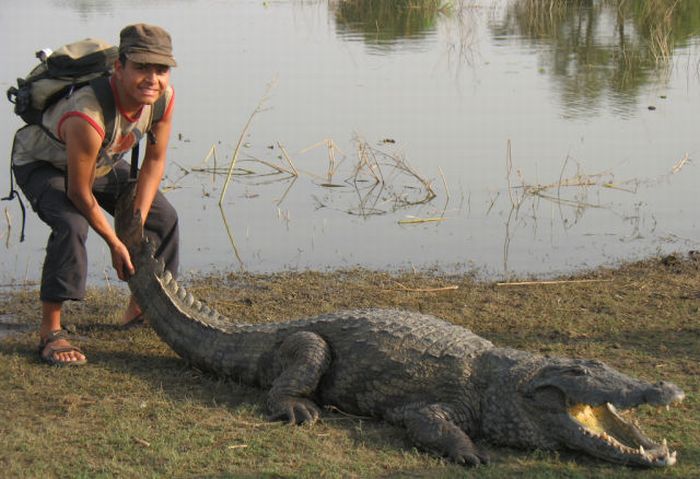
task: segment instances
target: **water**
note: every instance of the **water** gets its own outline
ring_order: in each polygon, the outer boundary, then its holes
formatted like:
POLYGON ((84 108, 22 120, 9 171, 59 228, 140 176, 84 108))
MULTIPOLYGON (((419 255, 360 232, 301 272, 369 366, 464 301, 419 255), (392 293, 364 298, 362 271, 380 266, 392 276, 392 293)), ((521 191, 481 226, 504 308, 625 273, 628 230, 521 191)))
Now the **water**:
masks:
MULTIPOLYGON (((1 88, 6 89, 33 65, 33 52, 87 36, 116 40, 121 26, 140 21, 162 25, 172 33, 178 66, 172 73, 177 103, 164 188, 181 215, 183 271, 318 269, 359 266, 382 269, 431 268, 452 272, 475 271, 486 277, 548 276, 656 254, 700 248, 697 156, 700 145, 697 127, 700 12, 695 2, 681 2, 682 13, 673 28, 670 62, 658 64, 633 12, 620 25, 611 10, 593 1, 594 7, 565 11, 552 22, 532 22, 517 2, 481 0, 441 13, 397 10, 398 2, 371 2, 375 7, 354 9, 334 1, 154 1, 24 0, 0 12, 1 88), (238 168, 219 208, 225 175, 213 175, 214 158, 208 154, 215 146, 218 168, 225 171, 241 137, 238 168), (287 155, 300 176, 276 173, 268 164, 292 170, 287 155)), ((28 215, 27 240, 19 244, 19 205, 3 201, 0 222, 0 285, 39 280, 47 229, 32 212, 28 215)), ((89 241, 92 282, 115 281, 107 248, 93 232, 89 241)), ((1 119, 0 150, 10 152, 13 131, 21 124, 8 105, 1 119)), ((2 168, 0 184, 5 189, 10 181, 2 168)))

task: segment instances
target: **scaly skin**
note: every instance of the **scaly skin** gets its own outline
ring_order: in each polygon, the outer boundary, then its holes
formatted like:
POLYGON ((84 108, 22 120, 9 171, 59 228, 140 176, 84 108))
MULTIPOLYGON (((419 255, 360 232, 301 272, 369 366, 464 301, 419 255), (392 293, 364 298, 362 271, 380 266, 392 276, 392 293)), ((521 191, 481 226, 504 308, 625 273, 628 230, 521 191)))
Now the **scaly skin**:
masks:
POLYGON ((514 447, 550 449, 571 448, 611 462, 642 466, 670 466, 676 462, 676 453, 646 437, 636 426, 620 418, 615 409, 630 409, 643 404, 663 406, 683 400, 684 392, 669 382, 651 384, 629 377, 597 361, 545 357, 513 349, 499 348, 468 330, 428 315, 408 311, 372 309, 338 312, 304 320, 267 324, 251 324, 227 319, 191 297, 153 257, 154 245, 132 226, 139 216, 131 216, 127 199, 118 209, 117 229, 130 249, 137 273, 129 279, 129 287, 159 336, 178 354, 197 367, 268 390, 267 403, 271 417, 295 424, 312 423, 319 417, 320 405, 331 405, 349 413, 380 418, 405 428, 416 445, 464 465, 487 464, 488 456, 473 443, 472 437, 514 447))

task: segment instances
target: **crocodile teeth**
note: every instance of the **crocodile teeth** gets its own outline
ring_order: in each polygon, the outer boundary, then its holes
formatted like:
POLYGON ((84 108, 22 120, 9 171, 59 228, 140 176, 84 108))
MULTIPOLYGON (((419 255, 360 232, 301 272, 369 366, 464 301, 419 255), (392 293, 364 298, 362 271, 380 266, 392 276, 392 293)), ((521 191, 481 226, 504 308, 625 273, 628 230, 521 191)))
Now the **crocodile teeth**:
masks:
POLYGON ((162 280, 163 285, 167 285, 168 284, 172 281, 173 277, 171 272, 167 270, 166 270, 163 275, 162 280))
POLYGON ((195 300, 193 295, 192 294, 188 292, 183 301, 189 307, 191 307, 193 304, 195 300))
POLYGON ((671 466, 675 464, 677 460, 677 453, 678 452, 674 451, 672 453, 656 458, 655 461, 658 464, 664 465, 671 466))
POLYGON ((182 301, 184 301, 187 295, 187 292, 185 288, 183 287, 179 289, 177 293, 177 297, 182 301))
POLYGON ((639 452, 641 455, 645 455, 645 451, 642 445, 640 445, 639 448, 639 452))

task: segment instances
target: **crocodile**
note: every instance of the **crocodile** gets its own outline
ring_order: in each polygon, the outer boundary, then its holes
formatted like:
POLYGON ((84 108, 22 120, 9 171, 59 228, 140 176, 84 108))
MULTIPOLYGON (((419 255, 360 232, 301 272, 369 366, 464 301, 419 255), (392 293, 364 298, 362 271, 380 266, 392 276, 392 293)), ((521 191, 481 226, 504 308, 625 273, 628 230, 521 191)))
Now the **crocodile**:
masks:
POLYGON ((129 288, 158 336, 183 358, 197 368, 269 391, 265 400, 270 419, 297 424, 314 424, 324 407, 332 406, 349 414, 372 417, 405 428, 408 437, 418 448, 470 467, 489 463, 488 453, 473 441, 525 449, 574 450, 614 463, 646 467, 672 466, 678 454, 670 450, 665 439, 656 443, 624 412, 642 405, 666 407, 684 400, 684 392, 673 383, 664 381, 651 383, 631 377, 597 360, 552 357, 498 346, 465 328, 427 314, 397 309, 370 309, 341 311, 305 319, 266 324, 256 324, 227 318, 192 296, 154 256, 156 245, 140 231, 140 214, 129 209, 129 201, 121 200, 116 217, 116 229, 131 251, 135 272, 128 281, 129 288))

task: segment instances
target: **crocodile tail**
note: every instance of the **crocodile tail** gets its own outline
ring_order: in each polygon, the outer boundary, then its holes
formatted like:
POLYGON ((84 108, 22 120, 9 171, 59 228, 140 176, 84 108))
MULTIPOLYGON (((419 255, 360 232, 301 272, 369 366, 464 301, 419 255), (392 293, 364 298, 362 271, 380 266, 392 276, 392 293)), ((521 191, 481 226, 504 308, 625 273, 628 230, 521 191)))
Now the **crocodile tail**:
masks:
POLYGON ((172 322, 177 320, 194 323, 197 327, 226 333, 234 325, 232 321, 198 299, 175 279, 171 272, 165 269, 163 260, 154 258, 156 244, 145 236, 141 241, 137 254, 131 258, 137 273, 129 279, 129 287, 140 306, 148 313, 152 309, 149 318, 161 318, 165 321, 172 322))
POLYGON ((114 220, 116 233, 119 238, 127 247, 132 258, 137 255, 141 247, 144 235, 143 224, 140 210, 134 211, 134 203, 136 192, 136 183, 131 181, 118 197, 115 208, 114 220))

